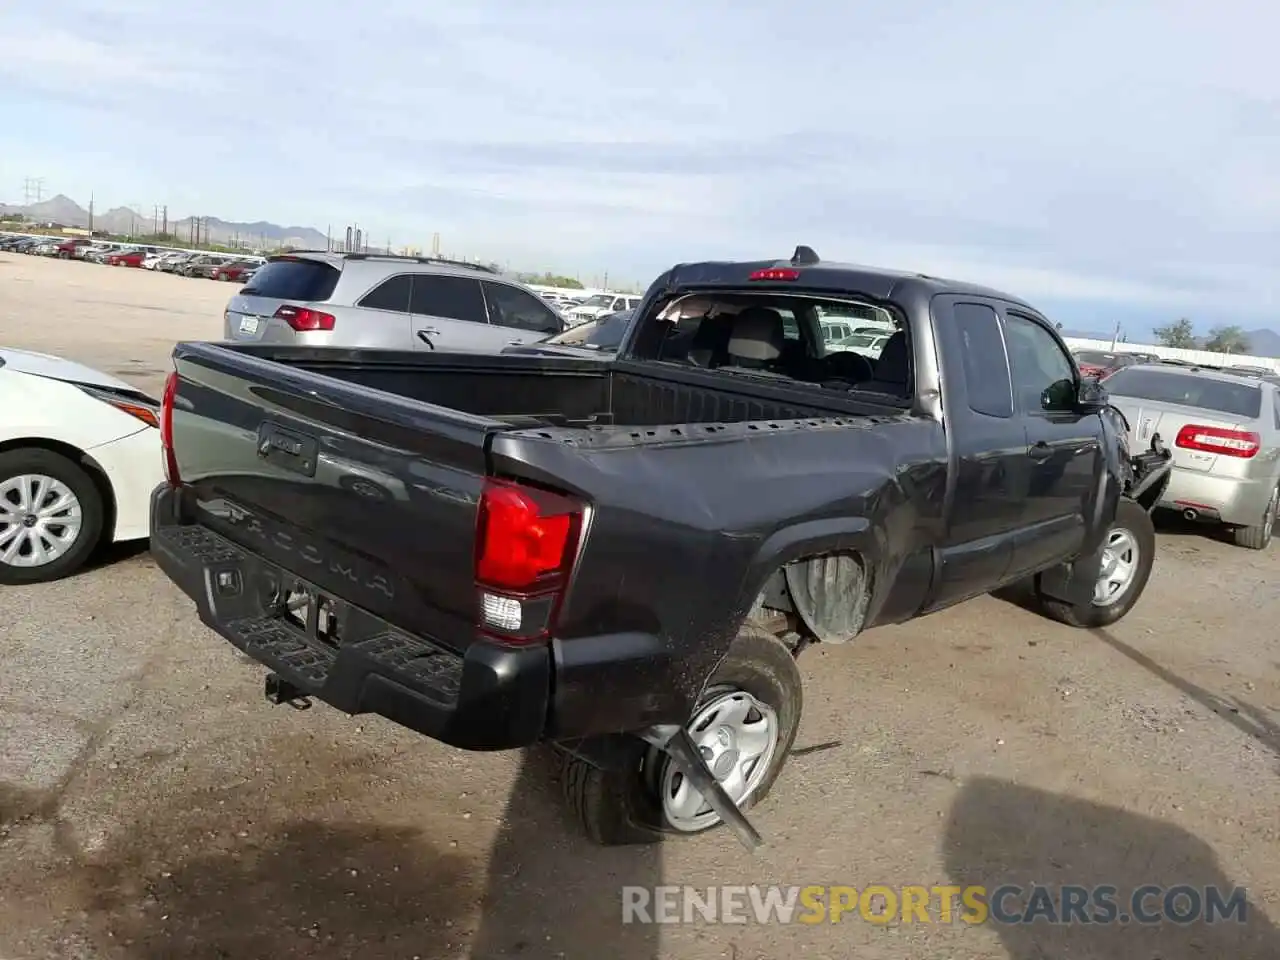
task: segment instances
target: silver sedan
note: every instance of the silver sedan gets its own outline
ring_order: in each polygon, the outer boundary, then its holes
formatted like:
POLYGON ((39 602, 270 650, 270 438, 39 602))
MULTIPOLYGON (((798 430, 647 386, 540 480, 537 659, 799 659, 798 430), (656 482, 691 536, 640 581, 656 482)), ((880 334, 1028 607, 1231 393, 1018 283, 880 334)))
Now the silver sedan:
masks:
POLYGON ((1280 386, 1274 380, 1252 375, 1174 365, 1142 364, 1125 367, 1103 380, 1112 402, 1129 421, 1131 447, 1145 450, 1156 432, 1173 452, 1173 473, 1160 507, 1176 510, 1189 518, 1228 525, 1237 545, 1261 550, 1271 541, 1280 503, 1280 386))

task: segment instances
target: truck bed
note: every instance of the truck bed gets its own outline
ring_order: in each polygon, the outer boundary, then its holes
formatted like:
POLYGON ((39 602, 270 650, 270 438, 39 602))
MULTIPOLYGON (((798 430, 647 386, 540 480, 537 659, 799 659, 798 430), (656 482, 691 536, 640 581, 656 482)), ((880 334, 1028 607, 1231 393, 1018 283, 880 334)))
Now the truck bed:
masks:
POLYGON ((507 355, 433 354, 265 346, 256 345, 223 347, 230 350, 389 393, 408 399, 503 422, 509 426, 611 426, 647 427, 663 425, 747 422, 895 412, 852 401, 835 390, 815 404, 812 386, 802 389, 785 382, 771 383, 766 380, 706 385, 704 374, 670 365, 638 364, 608 359, 507 355))

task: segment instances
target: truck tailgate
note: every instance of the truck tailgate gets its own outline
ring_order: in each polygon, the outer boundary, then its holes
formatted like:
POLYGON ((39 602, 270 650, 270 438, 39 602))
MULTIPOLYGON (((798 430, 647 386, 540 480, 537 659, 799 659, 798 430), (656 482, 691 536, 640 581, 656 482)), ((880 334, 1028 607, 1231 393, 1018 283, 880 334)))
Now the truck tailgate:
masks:
POLYGON ((485 473, 488 435, 504 428, 501 422, 411 400, 211 344, 180 344, 174 353, 177 382, 171 442, 193 520, 314 587, 362 609, 393 626, 409 626, 461 653, 470 643, 476 618, 472 557, 477 508, 485 473))

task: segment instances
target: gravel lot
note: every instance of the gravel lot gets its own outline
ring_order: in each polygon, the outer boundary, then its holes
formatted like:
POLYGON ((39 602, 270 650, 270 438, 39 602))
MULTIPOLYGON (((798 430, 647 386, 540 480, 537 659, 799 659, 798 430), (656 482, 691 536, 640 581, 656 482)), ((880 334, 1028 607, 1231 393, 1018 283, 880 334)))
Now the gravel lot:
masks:
MULTIPOLYGON (((1280 638, 1280 547, 1254 554, 1175 521, 1162 524, 1155 573, 1140 606, 1112 631, 1079 632, 1051 623, 1007 600, 984 598, 904 627, 875 630, 846 648, 810 649, 802 658, 808 701, 797 754, 755 822, 772 844, 753 860, 725 832, 655 848, 601 850, 580 839, 557 805, 544 757, 454 752, 376 719, 268 706, 261 694, 262 672, 198 623, 192 605, 163 579, 141 546, 60 585, 2 589, 0 615, 0 958, 61 958, 558 957, 620 960, 794 957, 1162 960, 1280 958, 1280 638), (1135 887, 1144 883, 1243 886, 1249 890, 1248 922, 1182 927, 921 924, 621 925, 622 884, 987 884, 1034 882, 1135 887)), ((230 284, 0 254, 0 343, 67 356, 119 374, 158 395, 174 339, 217 338, 230 284)))

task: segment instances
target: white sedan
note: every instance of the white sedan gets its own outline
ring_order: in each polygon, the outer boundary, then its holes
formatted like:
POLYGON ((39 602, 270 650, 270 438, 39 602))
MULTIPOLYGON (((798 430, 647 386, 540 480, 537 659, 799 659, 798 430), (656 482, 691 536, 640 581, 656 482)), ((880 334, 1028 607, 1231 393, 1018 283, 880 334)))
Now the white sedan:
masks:
POLYGON ((157 401, 117 378, 59 357, 0 347, 0 585, 53 581, 76 571, 104 544, 146 538, 149 533, 149 501, 152 490, 163 481, 157 401))

